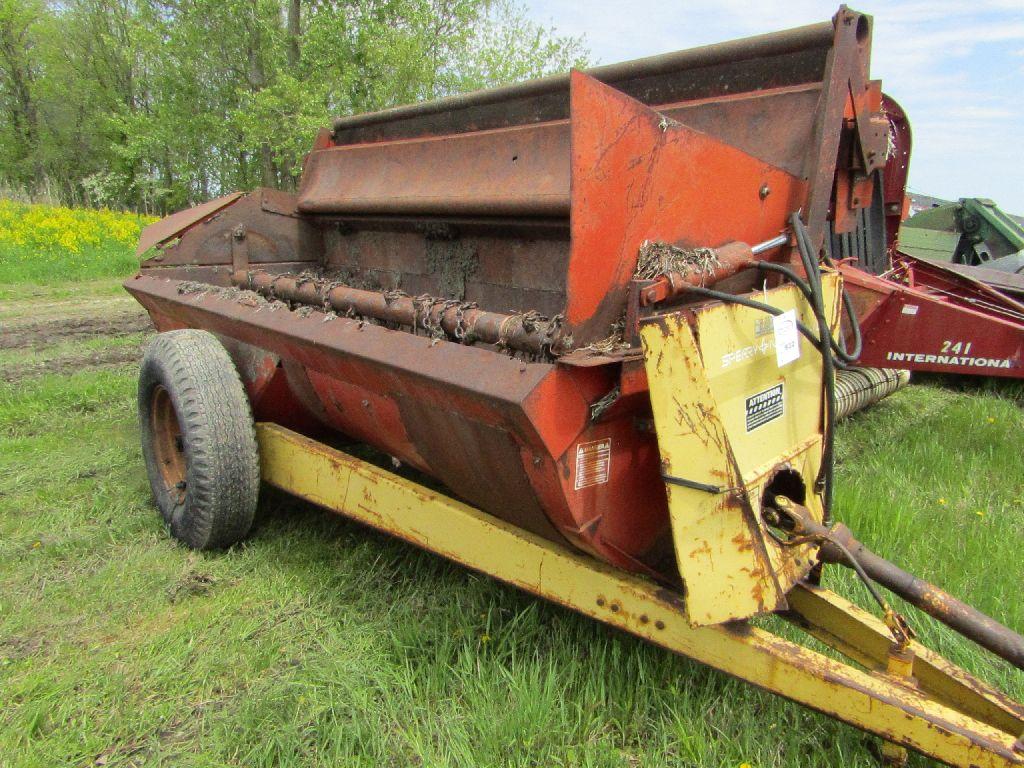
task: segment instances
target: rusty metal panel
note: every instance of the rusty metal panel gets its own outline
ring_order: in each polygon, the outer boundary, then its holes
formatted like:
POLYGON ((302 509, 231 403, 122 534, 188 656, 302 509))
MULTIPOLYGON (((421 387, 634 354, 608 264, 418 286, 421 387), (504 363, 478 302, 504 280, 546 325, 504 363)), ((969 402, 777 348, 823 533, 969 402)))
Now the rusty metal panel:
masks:
MULTIPOLYGON (((779 362, 773 325, 764 312, 748 307, 717 302, 688 312, 663 314, 645 322, 641 330, 654 421, 657 433, 678 565, 687 589, 687 617, 693 625, 716 624, 786 607, 786 593, 812 567, 813 551, 807 547, 782 547, 772 538, 761 516, 762 496, 777 477, 821 519, 823 512, 819 496, 813 490, 822 459, 822 366, 811 342, 798 337, 795 359, 779 362)), ((766 291, 759 299, 782 310, 791 310, 805 325, 813 321, 813 311, 793 284, 766 291)), ((837 323, 839 279, 835 273, 824 275, 826 313, 837 323)))
POLYGON ((694 129, 715 137, 754 157, 773 164, 795 176, 802 174, 809 145, 813 137, 814 117, 821 91, 820 84, 815 83, 787 88, 772 89, 683 103, 679 105, 653 105, 659 112, 694 129), (784 124, 785 130, 778 129, 784 124))
POLYGON ((786 217, 803 203, 806 185, 798 178, 707 135, 671 121, 633 99, 577 72, 572 79, 573 116, 573 172, 572 249, 569 265, 566 318, 577 345, 604 338, 625 309, 626 285, 635 271, 640 245, 646 240, 661 240, 689 247, 716 246, 735 240, 754 243, 774 237, 785 227, 786 217))
POLYGON ((436 138, 414 139, 369 145, 352 145, 311 152, 306 162, 299 193, 298 207, 303 213, 420 215, 545 216, 566 216, 569 207, 568 134, 558 123, 436 138))
MULTIPOLYGON (((242 234, 249 263, 300 262, 318 263, 322 248, 319 230, 311 222, 294 217, 269 212, 262 206, 262 192, 245 195, 236 195, 213 211, 191 219, 191 223, 185 228, 179 226, 166 236, 175 238, 142 263, 142 268, 188 265, 198 266, 231 265, 233 245, 242 234)), ((286 193, 277 193, 273 198, 279 206, 286 193)), ((152 226, 158 226, 174 218, 173 216, 152 226)))
MULTIPOLYGON (((826 22, 790 30, 590 69, 586 74, 647 104, 665 104, 810 83, 821 82, 828 53, 833 41, 833 24, 826 22)), ((564 119, 569 116, 569 75, 557 75, 520 84, 441 99, 435 101, 336 119, 332 128, 335 144, 352 144, 475 131, 564 119)))
POLYGON ((523 470, 522 448, 516 437, 507 430, 472 420, 432 402, 399 395, 397 400, 403 421, 410 431, 410 436, 434 475, 444 479, 456 496, 526 530, 551 540, 562 540, 562 536, 551 522, 523 470))
POLYGON ((501 311, 534 309, 550 316, 563 310, 568 243, 567 238, 538 238, 504 233, 463 235, 455 227, 444 237, 416 232, 375 230, 329 230, 325 232, 325 269, 352 285, 386 289, 400 289, 414 295, 422 294, 467 300, 501 311))
POLYGON ((245 194, 240 192, 234 192, 191 208, 186 209, 161 219, 145 228, 142 233, 135 255, 140 256, 156 245, 163 243, 184 232, 199 222, 206 220, 220 210, 232 204, 245 194))

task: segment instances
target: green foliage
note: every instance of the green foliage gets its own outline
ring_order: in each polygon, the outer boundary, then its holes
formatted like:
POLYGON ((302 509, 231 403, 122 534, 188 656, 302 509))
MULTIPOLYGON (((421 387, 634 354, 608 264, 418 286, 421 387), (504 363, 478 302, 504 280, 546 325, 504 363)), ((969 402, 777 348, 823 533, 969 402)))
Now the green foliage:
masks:
POLYGON ((139 215, 105 210, 74 209, 40 204, 25 204, 0 198, 0 284, 88 279, 115 276, 126 277, 138 267, 134 253, 141 229, 154 219, 139 215))
POLYGON ((263 186, 293 187, 316 130, 334 115, 366 111, 544 74, 586 62, 581 41, 532 24, 511 0, 204 0, 78 0, 49 4, 36 0, 0 0, 0 181, 40 196, 49 184, 66 201, 160 212, 181 208, 228 191, 263 186))

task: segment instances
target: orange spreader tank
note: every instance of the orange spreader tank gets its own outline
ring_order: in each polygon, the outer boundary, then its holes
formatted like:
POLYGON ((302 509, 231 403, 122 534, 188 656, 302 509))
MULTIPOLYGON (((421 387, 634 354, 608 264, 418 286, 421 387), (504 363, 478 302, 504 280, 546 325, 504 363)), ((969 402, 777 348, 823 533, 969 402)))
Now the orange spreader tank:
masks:
MULTIPOLYGON (((820 245, 831 223, 850 219, 836 204, 864 207, 871 199, 871 180, 885 156, 880 84, 866 79, 870 39, 865 17, 842 10, 834 22, 366 115, 339 119, 319 133, 295 195, 269 190, 228 196, 156 223, 142 237, 142 270, 126 286, 150 312, 159 330, 196 326, 218 334, 232 354, 248 389, 256 416, 311 434, 328 427, 429 474, 472 505, 549 539, 564 541, 622 568, 678 583, 637 323, 644 312, 638 263, 640 251, 662 243, 683 253, 770 240, 784 230, 791 212, 802 210, 812 238, 820 245)), ((700 280, 737 293, 762 285, 763 275, 746 268, 742 251, 734 263, 708 265, 700 280)), ((788 242, 768 257, 784 262, 796 258, 788 242)))

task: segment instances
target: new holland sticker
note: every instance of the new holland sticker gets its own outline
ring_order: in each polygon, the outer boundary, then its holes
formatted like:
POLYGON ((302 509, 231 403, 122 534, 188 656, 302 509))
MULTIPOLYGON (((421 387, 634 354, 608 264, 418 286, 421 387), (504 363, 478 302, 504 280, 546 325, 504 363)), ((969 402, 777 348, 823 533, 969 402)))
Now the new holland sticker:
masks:
POLYGON ((749 397, 745 400, 746 424, 746 431, 750 432, 762 426, 783 416, 784 412, 784 384, 781 382, 749 397))

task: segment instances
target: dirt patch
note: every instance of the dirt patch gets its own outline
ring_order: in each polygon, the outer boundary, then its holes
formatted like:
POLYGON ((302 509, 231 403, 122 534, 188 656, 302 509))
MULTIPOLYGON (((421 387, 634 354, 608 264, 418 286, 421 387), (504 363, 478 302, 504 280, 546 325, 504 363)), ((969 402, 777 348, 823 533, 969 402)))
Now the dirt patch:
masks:
POLYGON ((170 587, 167 592, 170 603, 175 603, 188 597, 205 595, 215 586, 218 580, 212 575, 194 570, 190 568, 184 572, 179 581, 170 587))
POLYGON ((122 336, 152 330, 152 326, 148 315, 140 308, 120 311, 109 315, 66 317, 51 317, 13 323, 4 323, 4 332, 0 336, 0 349, 40 349, 54 344, 103 336, 108 337, 122 336))
POLYGON ((11 383, 46 374, 70 375, 85 368, 106 368, 139 361, 145 340, 138 343, 98 350, 84 354, 78 354, 60 357, 54 359, 34 361, 23 364, 7 365, 0 369, 0 382, 11 383))
POLYGON ((44 646, 44 639, 42 635, 35 635, 31 636, 18 636, 0 639, 0 660, 5 660, 9 662, 16 662, 33 655, 39 651, 44 646))

